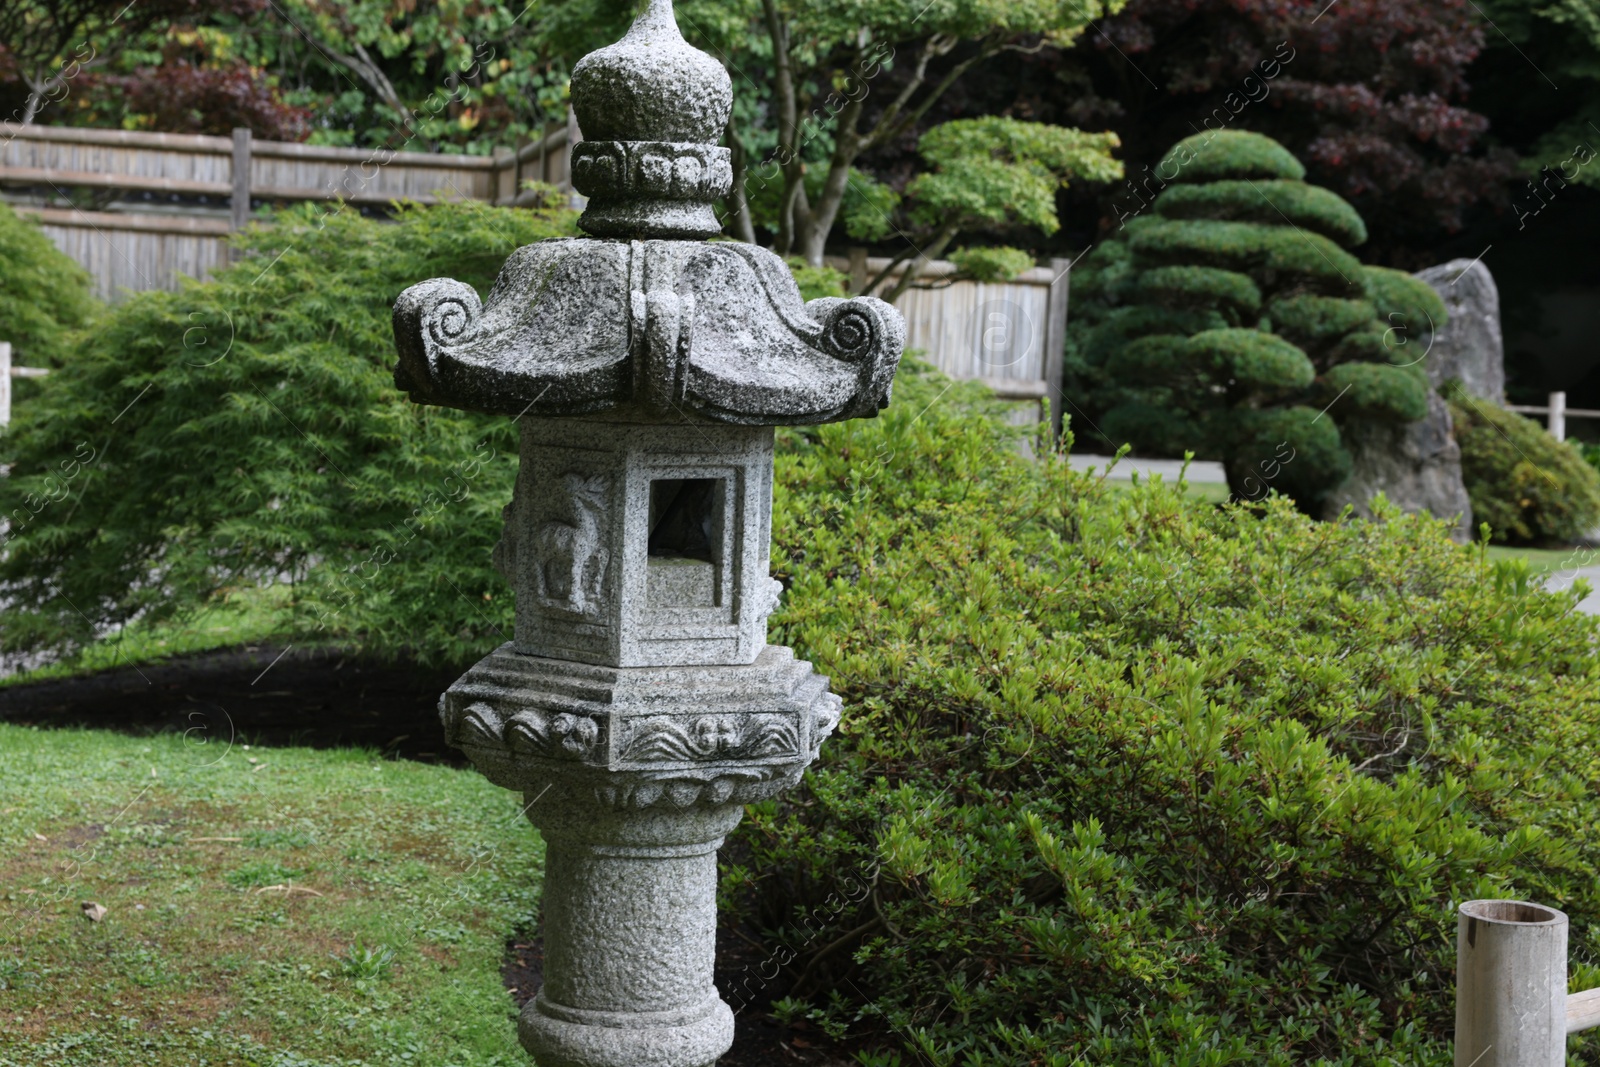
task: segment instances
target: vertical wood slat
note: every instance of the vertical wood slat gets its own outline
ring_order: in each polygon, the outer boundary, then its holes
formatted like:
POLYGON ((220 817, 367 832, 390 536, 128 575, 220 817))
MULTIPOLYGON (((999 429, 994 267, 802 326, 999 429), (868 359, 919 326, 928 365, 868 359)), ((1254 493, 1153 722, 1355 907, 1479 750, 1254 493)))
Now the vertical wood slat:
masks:
POLYGON ((236 232, 245 228, 250 218, 251 202, 252 131, 247 128, 235 128, 232 132, 232 161, 231 228, 236 232))
POLYGON ((1053 257, 1048 263, 1052 275, 1047 302, 1047 325, 1045 343, 1045 378, 1054 438, 1060 439, 1064 427, 1064 394, 1063 387, 1064 365, 1064 349, 1066 338, 1071 260, 1053 257))
MULTIPOLYGON (((1048 266, 1029 269, 1010 281, 992 283, 953 279, 957 268, 945 260, 925 264, 918 283, 900 296, 896 304, 907 324, 907 349, 918 349, 932 366, 953 378, 980 380, 1010 400, 1032 399, 1033 415, 1019 409, 1017 419, 1032 423, 1038 421, 1037 399, 1049 398, 1058 431, 1062 400, 1061 383, 1070 261, 1057 259, 1048 266)), ((890 261, 880 258, 868 259, 854 252, 849 257, 828 257, 827 264, 863 280, 881 272, 890 261)), ((891 288, 895 279, 891 275, 882 288, 891 288)))
MULTIPOLYGON (((510 204, 516 196, 523 160, 336 148, 257 140, 241 128, 231 138, 0 123, 0 183, 39 188, 46 198, 35 207, 17 203, 20 210, 45 216, 44 229, 61 250, 91 273, 98 296, 119 300, 124 290, 177 289, 180 275, 202 278, 228 258, 223 233, 248 225, 251 199, 322 200, 353 199, 359 203, 382 203, 394 199, 479 199, 510 204), (181 191, 214 197, 215 207, 176 206, 168 215, 142 211, 75 212, 47 206, 73 185, 73 177, 85 184, 131 191, 171 192, 172 183, 183 183, 181 191), (170 229, 149 224, 162 218, 172 223, 170 229), (222 232, 206 228, 224 218, 222 232)), ((549 145, 548 175, 543 140, 539 152, 543 179, 565 184, 566 154, 549 145)))

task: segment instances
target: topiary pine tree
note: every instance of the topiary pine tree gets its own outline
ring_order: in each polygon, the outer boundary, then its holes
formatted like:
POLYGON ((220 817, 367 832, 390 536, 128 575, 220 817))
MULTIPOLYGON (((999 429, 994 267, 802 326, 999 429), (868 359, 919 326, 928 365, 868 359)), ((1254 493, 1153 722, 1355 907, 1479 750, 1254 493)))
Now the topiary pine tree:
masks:
POLYGON ((1366 226, 1350 204, 1329 190, 1305 184, 1303 166, 1277 142, 1258 134, 1228 130, 1195 135, 1176 144, 1158 166, 1153 200, 1089 257, 1074 284, 1075 307, 1067 362, 1075 396, 1086 397, 1108 442, 1153 454, 1181 455, 1185 450, 1223 461, 1233 493, 1252 498, 1276 488, 1310 512, 1351 470, 1346 435, 1363 420, 1414 421, 1426 415, 1429 381, 1416 359, 1422 335, 1445 320, 1443 304, 1430 288, 1405 273, 1363 265, 1347 250, 1366 241, 1366 226))

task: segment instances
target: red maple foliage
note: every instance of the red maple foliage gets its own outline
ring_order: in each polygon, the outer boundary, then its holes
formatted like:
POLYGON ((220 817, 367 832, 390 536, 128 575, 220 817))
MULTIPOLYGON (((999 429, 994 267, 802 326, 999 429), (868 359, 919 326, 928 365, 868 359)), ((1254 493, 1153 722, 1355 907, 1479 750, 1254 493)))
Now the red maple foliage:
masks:
POLYGON ((186 59, 172 59, 158 66, 141 66, 132 75, 102 75, 94 78, 88 93, 98 98, 117 97, 123 110, 146 119, 151 129, 201 134, 227 135, 235 127, 249 128, 257 138, 279 141, 304 141, 311 129, 311 111, 283 103, 264 71, 237 60, 209 66, 198 65, 186 59))
POLYGON ((991 87, 971 94, 968 103, 976 109, 1003 109, 1023 117, 1119 132, 1131 178, 1178 140, 1205 128, 1227 127, 1262 132, 1284 143, 1306 163, 1311 181, 1330 187, 1352 201, 1368 222, 1373 238, 1363 256, 1398 265, 1427 261, 1428 248, 1461 226, 1468 207, 1501 197, 1516 165, 1512 153, 1484 145, 1489 120, 1471 109, 1466 70, 1484 45, 1484 26, 1471 0, 1132 0, 1119 14, 1094 24, 1071 50, 1049 49, 991 72, 991 87))

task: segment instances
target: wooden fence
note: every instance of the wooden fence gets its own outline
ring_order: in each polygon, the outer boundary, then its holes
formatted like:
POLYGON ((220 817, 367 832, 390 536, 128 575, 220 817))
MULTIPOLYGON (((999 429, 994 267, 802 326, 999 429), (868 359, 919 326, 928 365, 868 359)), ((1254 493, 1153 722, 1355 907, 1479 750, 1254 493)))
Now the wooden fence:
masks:
POLYGON ((96 294, 115 301, 124 290, 176 289, 180 274, 201 279, 226 258, 226 236, 247 222, 251 205, 336 200, 360 208, 406 198, 423 204, 468 199, 508 205, 531 202, 521 183, 532 179, 567 189, 569 145, 576 140, 575 125, 558 126, 530 144, 487 157, 324 147, 255 140, 243 129, 230 138, 0 123, 0 191, 19 211, 35 214, 58 246, 93 275, 96 294), (93 201, 89 208, 68 205, 70 195, 93 201))
POLYGON ((1527 405, 1506 405, 1508 410, 1524 414, 1545 416, 1548 430, 1557 441, 1564 441, 1566 437, 1566 422, 1568 418, 1600 419, 1600 410, 1567 408, 1565 391, 1549 392, 1547 406, 1527 405))
MULTIPOLYGON (((0 196, 39 219, 47 236, 92 275, 97 295, 115 301, 127 291, 179 288, 179 277, 203 278, 227 259, 227 235, 248 223, 252 206, 321 200, 369 209, 403 198, 425 204, 470 198, 504 206, 531 204, 534 194, 521 188, 530 179, 570 192, 570 148, 582 139, 571 117, 530 143, 485 157, 324 147, 254 140, 248 130, 236 130, 232 138, 0 123, 0 196)), ((1056 260, 1004 284, 956 280, 954 266, 941 260, 925 265, 919 282, 896 301, 908 321, 908 344, 952 377, 983 380, 1003 398, 1018 401, 1018 421, 1037 421, 1040 400, 1049 398, 1059 428, 1061 369, 1068 291, 1067 260, 1056 260)), ((849 258, 831 262, 863 283, 888 264, 855 249, 849 258)))
MULTIPOLYGON (((1032 412, 1027 421, 1037 421, 1040 401, 1048 399, 1057 431, 1061 425, 1062 359, 1066 332, 1070 261, 1057 259, 1045 267, 1034 267, 1008 282, 988 283, 956 279, 956 266, 944 260, 925 263, 916 283, 895 301, 907 322, 907 349, 920 349, 927 360, 950 377, 981 380, 1003 399, 1034 402, 1018 412, 1032 412)), ((856 289, 885 268, 888 259, 868 259, 858 253, 847 258, 829 258, 828 264, 852 274, 856 289)), ((892 274, 878 289, 885 290, 898 278, 892 274)))

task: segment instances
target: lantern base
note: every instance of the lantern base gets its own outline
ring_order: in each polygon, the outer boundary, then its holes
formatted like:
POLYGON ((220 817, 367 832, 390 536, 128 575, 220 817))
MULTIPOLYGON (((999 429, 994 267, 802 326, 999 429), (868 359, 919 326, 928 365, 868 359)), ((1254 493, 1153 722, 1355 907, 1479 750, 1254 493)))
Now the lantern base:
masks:
POLYGON ((719 997, 713 997, 699 1012, 698 1017, 683 1019, 689 1013, 580 1011, 546 1002, 542 994, 524 1007, 518 1026, 520 1042, 541 1067, 711 1067, 732 1045, 734 1029, 733 1010, 719 997))

